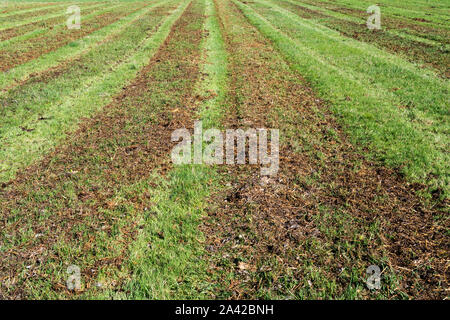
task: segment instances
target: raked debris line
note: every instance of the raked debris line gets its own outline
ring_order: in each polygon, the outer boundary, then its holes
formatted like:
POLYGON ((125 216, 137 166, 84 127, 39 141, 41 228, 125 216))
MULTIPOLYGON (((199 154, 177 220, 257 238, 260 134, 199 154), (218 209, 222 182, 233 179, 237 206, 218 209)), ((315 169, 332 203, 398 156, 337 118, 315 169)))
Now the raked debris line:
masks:
POLYGON ((132 23, 152 10, 166 3, 164 0, 143 8, 123 18, 92 33, 77 41, 78 46, 74 47, 69 45, 64 46, 56 50, 43 55, 35 59, 11 69, 4 73, 0 74, 0 96, 4 96, 9 90, 17 86, 22 82, 27 80, 31 74, 35 74, 43 72, 64 62, 82 55, 88 52, 102 43, 106 39, 121 32, 132 23))
MULTIPOLYGON (((52 120, 35 122, 33 131, 23 133, 15 137, 14 145, 3 147, 4 154, 10 154, 9 158, 0 160, 0 173, 5 170, 9 170, 6 179, 11 179, 20 168, 28 165, 42 154, 52 148, 58 141, 54 136, 59 134, 51 126, 51 122, 57 122, 64 126, 64 131, 69 130, 75 126, 79 118, 91 114, 112 101, 112 97, 116 94, 134 78, 142 67, 144 67, 161 46, 169 34, 172 27, 186 9, 192 0, 185 0, 164 20, 157 31, 148 38, 142 41, 137 52, 126 58, 121 63, 114 65, 109 73, 94 77, 82 88, 65 97, 63 104, 55 104, 45 113, 51 113, 52 120), (31 152, 36 155, 25 160, 24 156, 31 152), (82 106, 91 106, 90 110, 85 110, 82 106)), ((5 178, 0 174, 0 181, 5 178)), ((162 2, 158 5, 166 4, 162 2)))

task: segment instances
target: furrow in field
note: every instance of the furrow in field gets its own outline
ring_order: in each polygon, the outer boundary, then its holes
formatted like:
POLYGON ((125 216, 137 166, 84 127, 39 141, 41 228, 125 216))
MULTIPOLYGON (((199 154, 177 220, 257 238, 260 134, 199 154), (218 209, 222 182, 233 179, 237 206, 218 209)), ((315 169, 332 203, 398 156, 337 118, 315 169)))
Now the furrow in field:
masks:
POLYGON ((239 2, 216 1, 225 36, 229 59, 230 92, 226 123, 226 128, 278 128, 280 132, 280 168, 276 176, 261 177, 259 166, 223 166, 224 183, 232 186, 225 194, 219 193, 211 199, 209 218, 202 229, 206 235, 205 246, 212 257, 206 256, 210 269, 209 281, 215 290, 212 298, 225 299, 327 299, 420 298, 437 299, 445 297, 447 288, 445 247, 449 244, 443 232, 446 228, 445 203, 432 208, 425 205, 415 192, 424 186, 409 184, 395 172, 369 160, 363 156, 366 152, 352 145, 326 105, 284 60, 270 42, 257 32, 259 28, 267 38, 267 32, 256 22, 239 2), (384 270, 381 291, 368 291, 365 281, 367 267, 374 264, 384 270), (243 11, 258 28, 254 28, 238 10, 243 11))
MULTIPOLYGON (((213 191, 218 189, 217 180, 217 170, 211 167, 198 165, 175 165, 167 174, 163 182, 152 188, 153 205, 148 209, 156 214, 145 221, 145 226, 131 248, 129 265, 131 276, 123 285, 122 290, 129 293, 126 298, 135 299, 197 299, 210 297, 211 285, 207 268, 208 259, 202 257, 206 252, 201 244, 203 237, 198 228, 205 214, 204 209, 207 205, 206 199, 213 191), (147 247, 151 242, 151 249, 147 247)), ((199 10, 204 8, 203 40, 201 47, 201 59, 195 59, 200 65, 196 73, 197 81, 188 94, 190 98, 187 108, 175 111, 171 122, 176 122, 181 116, 186 120, 176 125, 172 129, 188 128, 192 131, 193 121, 197 118, 202 121, 203 129, 220 127, 227 108, 224 104, 227 84, 227 54, 225 50, 215 6, 213 0, 201 0, 193 2, 197 9, 197 22, 203 20, 203 12, 199 10)), ((178 63, 186 60, 181 49, 179 55, 161 59, 170 63, 172 58, 178 63)), ((174 38, 175 43, 183 41, 184 36, 180 34, 178 39, 174 38)), ((115 298, 121 298, 120 294, 116 294, 115 298)))
MULTIPOLYGON (((17 41, 16 38, 22 38, 27 39, 31 37, 31 35, 41 33, 53 28, 56 25, 61 24, 65 25, 67 16, 55 17, 57 18, 48 19, 24 25, 20 27, 16 28, 12 28, 0 31, 0 46, 3 47, 9 42, 17 41)), ((81 10, 82 14, 84 14, 98 8, 104 9, 104 4, 97 4, 90 6, 81 6, 81 10)), ((82 16, 83 20, 87 17, 82 16)), ((108 7, 108 9, 112 7, 108 7)))
POLYGON ((40 21, 54 18, 64 16, 66 15, 66 10, 69 5, 67 4, 59 5, 52 9, 48 9, 44 10, 37 16, 32 12, 22 15, 13 16, 0 19, 0 31, 12 28, 16 28, 21 26, 40 21))
MULTIPOLYGON (((352 23, 362 27, 366 27, 367 14, 363 16, 364 12, 355 17, 351 15, 331 10, 321 7, 312 5, 294 0, 285 0, 280 3, 286 2, 294 5, 303 10, 300 11, 305 11, 313 17, 311 18, 319 18, 319 21, 328 20, 330 17, 338 19, 333 21, 338 21, 352 23)), ((399 27, 399 23, 397 22, 383 19, 383 27, 382 25, 383 32, 400 37, 404 39, 411 40, 425 44, 436 46, 442 46, 443 42, 430 39, 425 37, 424 35, 429 36, 433 34, 438 37, 440 36, 437 30, 430 28, 417 28, 417 26, 413 26, 412 28, 418 31, 413 35, 407 32, 412 29, 405 29, 406 26, 399 27)), ((443 37, 444 44, 447 38, 443 37)))
POLYGON ((448 98, 449 81, 437 78, 434 73, 419 68, 401 58, 383 51, 371 45, 341 36, 339 32, 302 18, 289 11, 263 0, 258 0, 263 6, 263 10, 256 8, 257 12, 263 13, 273 25, 301 45, 306 46, 311 55, 314 55, 345 73, 370 87, 375 86, 380 90, 384 89, 386 96, 393 88, 397 88, 392 95, 397 98, 397 103, 410 107, 413 111, 417 110, 425 114, 425 120, 429 118, 444 123, 449 114, 446 105, 448 98), (335 51, 330 55, 330 49, 335 51))
POLYGON ((414 11, 424 12, 426 9, 430 10, 435 10, 439 12, 441 9, 444 16, 449 16, 448 10, 450 5, 444 2, 446 1, 433 2, 432 4, 429 0, 409 0, 405 2, 404 0, 380 0, 379 3, 387 4, 394 7, 405 8, 414 11))
POLYGON ((122 7, 116 7, 116 10, 111 10, 98 14, 94 14, 89 17, 87 16, 83 19, 82 28, 78 29, 68 29, 63 26, 60 28, 54 28, 48 31, 44 35, 33 38, 21 43, 17 43, 12 47, 0 50, 0 71, 4 72, 19 65, 34 59, 44 54, 55 50, 63 46, 78 40, 100 29, 117 21, 123 17, 128 15, 144 7, 141 5, 136 8, 132 6, 122 7))
MULTIPOLYGON (((393 17, 382 14, 381 26, 384 31, 392 34, 396 34, 407 39, 415 39, 418 41, 433 43, 439 43, 448 46, 449 44, 448 37, 449 31, 437 26, 419 24, 415 20, 414 22, 407 20, 403 17, 393 17)), ((322 4, 305 0, 301 0, 301 2, 295 1, 300 5, 316 6, 330 14, 336 16, 337 14, 340 18, 345 17, 345 19, 359 21, 364 23, 369 15, 365 12, 365 8, 357 9, 344 8, 337 6, 330 7, 322 4)))
MULTIPOLYGON (((48 297, 75 297, 65 286, 65 271, 68 263, 79 265, 82 269, 83 289, 75 294, 83 297, 101 296, 110 298, 113 293, 123 297, 130 292, 120 290, 122 271, 134 257, 129 256, 128 247, 139 231, 146 227, 145 220, 153 218, 146 207, 151 208, 149 193, 158 179, 153 170, 167 171, 167 162, 170 156, 170 138, 172 131, 180 126, 189 125, 192 109, 188 107, 194 98, 192 89, 198 77, 199 47, 203 34, 201 30, 202 15, 197 6, 189 6, 190 1, 183 1, 161 25, 159 31, 147 40, 145 49, 130 59, 139 68, 153 56, 149 63, 130 84, 123 88, 109 105, 90 119, 85 120, 79 129, 68 137, 64 143, 42 161, 24 171, 1 195, 3 205, 1 209, 2 240, 10 249, 1 246, 0 273, 9 280, 1 282, 0 296, 13 298, 48 297), (33 272, 22 272, 23 265, 32 265, 33 272), (40 237, 29 237, 27 230, 37 232, 40 237), (100 282, 102 286, 94 286, 100 282)), ((118 76, 131 69, 127 65, 118 76)))
MULTIPOLYGON (((11 47, 14 45, 36 37, 43 34, 49 30, 52 30, 65 27, 65 23, 59 23, 62 21, 55 21, 56 25, 50 24, 43 24, 32 29, 31 31, 23 30, 19 33, 15 33, 14 35, 7 39, 0 42, 0 49, 11 47)), ((83 17, 83 21, 91 19, 99 15, 107 12, 117 7, 113 6, 105 9, 101 9, 95 10, 98 8, 94 7, 88 8, 84 8, 83 12, 86 13, 86 11, 91 12, 83 17)), ((120 5, 116 6, 119 7, 120 5)))
POLYGON ((319 24, 338 31, 343 35, 351 37, 357 40, 375 44, 395 55, 401 54, 412 62, 416 62, 421 64, 425 64, 434 68, 445 77, 450 77, 450 72, 447 66, 450 62, 450 56, 446 55, 441 43, 422 38, 410 36, 403 37, 400 33, 390 30, 382 31, 377 31, 369 30, 361 21, 355 22, 347 19, 335 18, 332 16, 326 16, 303 5, 297 5, 295 1, 289 0, 277 3, 286 10, 287 9, 305 19, 310 19, 319 24))
MULTIPOLYGON (((6 73, 0 74, 0 96, 4 96, 8 91, 24 83, 31 77, 46 73, 59 68, 63 68, 73 60, 88 53, 92 50, 123 30, 137 17, 141 15, 147 9, 143 8, 105 27, 96 31, 85 37, 80 39, 74 43, 71 43, 56 50, 42 55, 36 59, 23 64, 11 69, 6 73)), ((150 4, 147 8, 151 8, 162 4, 159 1, 154 4, 150 4)))
POLYGON ((305 75, 324 97, 333 103, 334 110, 342 116, 354 138, 363 145, 368 144, 374 148, 374 156, 396 167, 400 167, 407 176, 415 181, 425 181, 434 187, 441 188, 446 193, 450 184, 445 172, 448 172, 448 156, 445 151, 448 145, 446 117, 448 118, 446 102, 448 84, 425 71, 421 74, 413 66, 398 58, 387 54, 372 46, 357 42, 352 39, 337 39, 338 33, 322 27, 317 28, 294 17, 295 23, 289 25, 290 16, 286 14, 279 15, 280 9, 272 7, 263 13, 270 21, 243 3, 237 2, 239 7, 249 19, 264 35, 268 37, 291 63, 293 67, 305 75), (380 78, 369 81, 375 74, 379 74, 380 78))
POLYGON ((164 34, 167 22, 171 20, 172 15, 160 25, 162 17, 167 14, 174 2, 162 2, 150 6, 137 14, 124 25, 123 31, 113 35, 104 43, 72 63, 65 70, 57 70, 32 79, 27 83, 9 92, 5 97, 1 98, 2 114, 0 133, 3 142, 0 151, 0 176, 4 181, 13 177, 16 170, 31 163, 51 148, 64 136, 64 132, 75 126, 82 116, 88 115, 106 103, 122 84, 127 82, 137 71, 145 59, 157 46, 154 42, 164 34), (162 11, 157 9, 160 5, 162 11))
POLYGON ((14 14, 14 12, 18 12, 26 10, 32 10, 35 8, 50 6, 53 6, 59 4, 58 2, 54 2, 38 3, 33 3, 28 4, 20 3, 22 4, 14 3, 0 3, 0 13, 1 15, 10 14, 14 14))
POLYGON ((58 8, 64 6, 68 6, 71 4, 52 3, 54 4, 44 4, 36 6, 37 5, 35 5, 30 8, 13 11, 2 13, 0 13, 0 22, 7 20, 2 18, 6 18, 11 17, 14 19, 15 16, 18 16, 23 17, 24 14, 32 13, 36 13, 38 14, 42 11, 50 10, 58 8))
MULTIPOLYGON (((386 4, 378 3, 382 11, 383 17, 388 18, 399 19, 405 22, 413 23, 416 25, 437 27, 449 30, 448 22, 449 18, 448 14, 444 15, 439 14, 439 10, 435 10, 434 8, 428 8, 428 10, 419 10, 417 11, 409 9, 397 8, 387 3, 386 4)), ((323 1, 300 0, 300 1, 327 7, 340 12, 357 16, 366 11, 366 10, 372 3, 368 2, 362 3, 364 2, 352 0, 351 2, 342 1, 332 2, 327 0, 323 1)), ((449 7, 447 5, 447 9, 442 9, 448 11, 449 7)))

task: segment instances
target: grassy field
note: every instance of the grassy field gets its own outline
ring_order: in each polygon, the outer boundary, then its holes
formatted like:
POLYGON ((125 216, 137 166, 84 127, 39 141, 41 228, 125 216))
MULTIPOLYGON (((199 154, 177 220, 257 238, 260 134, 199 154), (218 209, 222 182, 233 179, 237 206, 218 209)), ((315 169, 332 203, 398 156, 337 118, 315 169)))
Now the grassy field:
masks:
POLYGON ((250 0, 53 1, 49 2, 9 0, 0 3, 0 298, 9 299, 447 299, 450 238, 449 203, 450 181, 449 69, 450 1, 378 1, 381 11, 381 30, 366 27, 368 0, 250 0), (258 165, 236 165, 172 164, 172 132, 183 127, 191 131, 198 119, 205 129, 276 128, 280 131, 279 170, 275 176, 262 177, 258 165), (75 4, 81 9, 81 29, 68 29, 66 9, 75 4), (381 269, 381 288, 368 289, 366 269, 373 264, 381 269), (80 269, 80 286, 73 290, 67 287, 69 265, 80 269))

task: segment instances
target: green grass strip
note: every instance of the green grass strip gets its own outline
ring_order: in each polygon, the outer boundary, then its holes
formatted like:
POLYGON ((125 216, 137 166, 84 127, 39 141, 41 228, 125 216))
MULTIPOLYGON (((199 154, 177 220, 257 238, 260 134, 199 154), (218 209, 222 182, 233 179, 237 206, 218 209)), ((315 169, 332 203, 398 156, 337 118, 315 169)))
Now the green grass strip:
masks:
MULTIPOLYGON (((168 182, 160 182, 157 189, 152 190, 155 216, 146 219, 144 229, 131 250, 131 259, 130 264, 134 266, 132 279, 124 288, 131 293, 127 298, 140 299, 192 299, 207 298, 211 288, 206 271, 207 266, 205 261, 201 259, 205 252, 202 245, 203 236, 198 229, 207 204, 205 200, 213 191, 218 189, 218 175, 214 167, 199 165, 181 165, 174 168, 169 175, 168 182), (174 225, 182 225, 182 233, 173 229, 174 225), (166 236, 161 240, 157 235, 162 233, 166 236), (151 251, 147 246, 151 242, 151 251)), ((204 128, 211 127, 220 127, 221 118, 224 112, 223 105, 226 92, 227 66, 227 56, 213 0, 205 0, 205 13, 206 17, 204 29, 209 33, 202 46, 206 55, 202 70, 206 77, 197 84, 196 92, 204 96, 210 96, 211 90, 217 95, 200 106, 199 115, 203 122, 204 128)))
POLYGON ((439 78, 433 70, 420 69, 402 58, 379 49, 373 45, 342 36, 339 32, 302 18, 268 1, 258 0, 258 2, 270 9, 272 23, 281 30, 289 29, 289 35, 300 43, 304 45, 329 63, 350 74, 361 82, 366 82, 367 86, 377 86, 380 90, 384 89, 388 91, 396 87, 402 89, 393 93, 385 93, 397 98, 399 105, 413 106, 430 117, 440 120, 444 117, 448 117, 449 113, 446 103, 450 86, 448 81, 439 78))
POLYGON ((29 13, 31 12, 39 14, 39 11, 57 8, 65 5, 69 6, 71 4, 56 4, 58 5, 53 4, 48 6, 42 7, 37 7, 29 9, 20 10, 6 13, 2 14, 0 14, 0 18, 3 18, 17 15, 29 13))
POLYGON ((197 90, 199 95, 206 95, 214 92, 215 95, 210 99, 205 100, 200 111, 200 116, 203 122, 203 128, 215 127, 216 128, 220 126, 221 120, 225 111, 222 107, 225 97, 228 77, 227 76, 227 54, 222 36, 216 9, 213 0, 205 0, 205 10, 206 14, 205 27, 209 35, 204 43, 203 50, 206 54, 206 63, 203 64, 203 73, 208 75, 199 85, 197 90))
MULTIPOLYGON (((283 0, 286 2, 306 8, 311 10, 316 11, 341 20, 349 22, 361 24, 362 23, 366 24, 366 20, 357 17, 351 16, 338 12, 330 10, 320 7, 293 0, 283 0)), ((400 31, 389 29, 384 29, 383 31, 390 34, 396 35, 405 39, 423 43, 435 46, 442 46, 442 43, 437 41, 413 35, 400 31)))
POLYGON ((58 6, 54 8, 61 7, 61 9, 57 11, 59 12, 57 13, 52 13, 54 12, 45 15, 39 16, 33 16, 32 18, 24 20, 14 21, 7 23, 0 21, 0 31, 12 28, 16 28, 24 25, 54 18, 61 17, 66 15, 66 9, 72 4, 68 3, 66 4, 58 6))
MULTIPOLYGON (((444 135, 434 134, 426 130, 429 123, 424 123, 420 131, 420 124, 414 123, 408 116, 408 111, 403 110, 392 101, 395 95, 385 96, 378 86, 370 86, 356 78, 354 74, 343 70, 340 65, 333 65, 307 46, 291 38, 272 25, 269 21, 241 2, 233 1, 250 21, 265 36, 270 39, 287 60, 291 63, 292 67, 307 78, 317 90, 320 96, 333 104, 333 110, 343 118, 352 137, 362 145, 369 145, 372 149, 372 155, 390 165, 401 169, 411 180, 426 183, 433 187, 441 187, 447 194, 449 190, 449 168, 450 158, 445 149, 449 139, 444 135)), ((326 49, 329 54, 348 56, 342 47, 336 47, 337 42, 327 41, 328 45, 326 49)), ((309 35, 303 34, 308 44, 317 38, 311 38, 306 39, 309 35)), ((373 68, 368 60, 367 69, 373 68)), ((320 32, 314 34, 320 37, 320 32)), ((443 106, 437 106, 438 111, 443 106)))
MULTIPOLYGON (((16 44, 36 37, 49 30, 49 26, 44 28, 39 28, 31 31, 19 36, 13 37, 9 39, 0 42, 0 49, 4 49, 12 46, 16 44)), ((118 5, 113 6, 106 8, 102 8, 99 10, 95 11, 88 15, 82 17, 82 23, 88 21, 93 18, 97 16, 117 8, 123 6, 123 3, 118 5)), ((54 29, 63 28, 67 25, 64 21, 63 23, 59 24, 53 26, 54 29)), ((98 5, 93 5, 95 6, 83 8, 84 10, 89 9, 94 9, 100 6, 98 5)))
POLYGON ((36 74, 58 65, 63 62, 75 57, 86 53, 100 44, 107 38, 114 34, 118 33, 128 26, 133 20, 145 13, 151 8, 154 8, 163 4, 163 2, 159 2, 143 8, 103 28, 98 30, 79 40, 75 44, 71 43, 47 54, 42 55, 38 58, 9 70, 5 73, 0 74, 0 88, 3 92, 0 91, 0 96, 5 95, 5 89, 10 89, 16 86, 21 82, 27 80, 30 76, 30 74, 36 74))
POLYGON ((172 14, 163 21, 158 31, 138 45, 139 50, 133 55, 118 63, 109 65, 109 72, 94 76, 84 82, 78 90, 65 97, 62 103, 53 103, 44 113, 51 118, 46 121, 37 121, 30 119, 22 124, 26 127, 30 121, 33 126, 33 132, 22 132, 19 127, 11 127, 3 136, 11 141, 2 146, 0 157, 0 180, 10 180, 18 169, 27 165, 52 148, 64 137, 64 132, 75 127, 80 118, 88 116, 112 101, 112 96, 119 92, 121 88, 129 82, 148 61, 154 54, 165 40, 174 22, 180 16, 187 4, 183 2, 172 14))
MULTIPOLYGON (((379 1, 377 6, 380 6, 382 14, 394 17, 399 17, 408 19, 419 25, 433 25, 433 26, 449 30, 448 21, 448 16, 439 14, 439 10, 434 9, 430 6, 425 10, 418 10, 414 9, 414 4, 409 4, 409 9, 392 6, 391 0, 386 1, 379 1), (413 20, 415 19, 424 19, 431 22, 423 22, 419 20, 413 20)), ((347 1, 339 0, 337 1, 321 0, 321 2, 336 6, 336 5, 364 11, 370 6, 378 3, 369 1, 361 1, 355 0, 347 1)), ((447 3, 447 8, 441 8, 444 10, 450 8, 450 7, 447 3)), ((405 3, 409 3, 411 1, 404 1, 405 3)))

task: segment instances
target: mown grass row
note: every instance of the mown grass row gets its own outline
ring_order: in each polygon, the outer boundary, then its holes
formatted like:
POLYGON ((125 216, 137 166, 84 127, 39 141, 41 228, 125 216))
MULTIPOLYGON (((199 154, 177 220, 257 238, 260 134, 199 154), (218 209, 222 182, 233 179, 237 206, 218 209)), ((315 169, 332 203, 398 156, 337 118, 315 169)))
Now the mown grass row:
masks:
POLYGON ((442 77, 449 77, 449 71, 447 66, 450 62, 450 57, 444 53, 450 46, 441 42, 403 32, 394 26, 383 24, 384 28, 378 31, 369 30, 366 26, 364 19, 354 18, 344 14, 326 10, 320 7, 316 7, 290 0, 287 0, 276 3, 280 6, 306 19, 310 19, 315 23, 325 26, 331 29, 339 31, 342 35, 354 38, 358 40, 373 44, 395 55, 400 55, 410 61, 419 64, 420 69, 429 67, 438 71, 442 77))
POLYGON ((448 192, 449 184, 448 169, 449 157, 446 151, 448 144, 448 82, 437 77, 432 72, 418 69, 413 65, 393 55, 388 54, 373 46, 343 37, 335 31, 302 19, 266 1, 258 1, 250 5, 239 2, 237 4, 248 18, 265 36, 269 38, 298 71, 307 78, 324 98, 331 102, 336 113, 342 117, 354 139, 363 145, 371 146, 374 157, 402 170, 411 179, 448 192))
MULTIPOLYGON (((356 16, 335 11, 322 7, 295 0, 285 0, 279 3, 281 5, 285 2, 304 8, 311 10, 318 13, 344 21, 354 23, 365 26, 366 21, 369 16, 365 11, 361 11, 361 14, 366 14, 362 17, 356 16)), ((425 35, 420 33, 415 32, 408 28, 396 29, 398 28, 393 28, 393 24, 383 19, 382 22, 382 32, 392 35, 395 35, 405 39, 422 43, 434 46, 441 46, 443 45, 441 41, 437 41, 429 38, 430 34, 425 35), (411 34, 412 31, 415 34, 411 34)), ((439 33, 437 29, 434 33, 434 38, 439 38, 439 33)), ((318 22, 322 22, 322 20, 318 20, 318 22)))
MULTIPOLYGON (((0 151, 0 176, 3 181, 10 180, 18 169, 29 164, 50 150, 64 135, 66 131, 72 128, 80 118, 87 116, 109 102, 112 95, 131 79, 160 45, 162 35, 166 32, 164 28, 155 31, 163 15, 154 11, 162 6, 167 11, 174 2, 159 2, 130 15, 114 28, 112 33, 102 29, 105 41, 59 72, 46 74, 10 91, 1 98, 2 114, 0 134, 3 141, 0 151), (147 35, 148 30, 154 31, 147 35)), ((38 59, 27 65, 30 67, 35 66, 38 59)), ((162 26, 172 21, 167 17, 162 26)), ((44 68, 46 64, 37 64, 38 68, 44 68)), ((66 48, 77 48, 77 43, 66 48)))
MULTIPOLYGON (((39 259, 47 259, 45 264, 33 264, 34 276, 28 277, 26 268, 15 273, 20 287, 28 297, 66 297, 65 282, 67 278, 66 269, 69 264, 76 264, 83 268, 83 275, 90 274, 91 270, 106 265, 97 274, 104 287, 83 287, 83 297, 89 297, 101 288, 100 293, 112 283, 114 272, 120 272, 112 268, 113 262, 127 247, 130 243, 123 243, 125 239, 129 240, 129 232, 134 233, 138 219, 149 212, 137 202, 137 192, 147 193, 152 190, 154 180, 139 181, 142 176, 147 177, 152 175, 148 171, 139 176, 127 171, 123 173, 128 179, 120 177, 122 173, 118 161, 110 156, 140 140, 144 148, 149 142, 147 137, 155 133, 145 131, 156 121, 155 116, 168 104, 179 104, 179 90, 173 90, 183 83, 191 84, 187 78, 172 82, 162 80, 166 77, 171 78, 177 71, 177 66, 173 62, 169 65, 157 64, 159 71, 151 75, 161 79, 161 88, 142 88, 143 96, 131 94, 117 99, 118 105, 102 111, 108 115, 103 120, 87 127, 87 132, 79 132, 79 137, 72 135, 67 147, 79 150, 78 143, 93 143, 96 147, 87 147, 79 154, 55 153, 50 165, 55 174, 61 167, 64 172, 71 169, 78 168, 71 179, 58 180, 52 173, 49 178, 53 182, 49 184, 38 179, 40 174, 47 175, 46 170, 42 170, 29 181, 25 181, 15 189, 25 191, 29 195, 7 200, 18 201, 21 205, 10 207, 11 203, 2 207, 2 222, 7 224, 2 235, 2 259, 7 259, 6 252, 17 250, 24 252, 43 241, 47 247, 39 259), (80 196, 80 190, 91 190, 95 186, 101 191, 97 198, 87 198, 80 196), (58 227, 60 236, 55 240, 51 230, 52 222, 59 220, 58 227), (169 102, 166 90, 177 93, 169 102), (110 127, 119 128, 108 136, 110 127), (39 184, 40 188, 30 188, 30 184, 39 184), (71 215, 81 209, 84 213, 71 215), (65 212, 61 220, 60 211, 65 212), (106 136, 98 132, 108 132, 106 136), (34 234, 40 229, 38 237, 34 234), (108 199, 101 198, 108 194, 108 199), (104 279, 105 273, 110 278, 104 279)), ((113 75, 112 80, 120 76, 134 76, 166 40, 172 27, 186 9, 190 1, 176 2, 177 7, 165 18, 166 9, 155 13, 161 14, 163 19, 157 32, 147 38, 132 57, 119 69, 122 73, 113 75)), ((157 17, 148 16, 137 25, 145 30, 157 17)), ((125 156, 126 165, 130 171, 146 169, 133 167, 131 159, 125 156)), ((142 161, 148 164, 153 160, 152 155, 146 154, 142 161)), ((181 50, 190 43, 177 43, 181 50)), ((172 4, 166 4, 165 9, 172 8, 172 4)), ((15 290, 4 283, 7 290, 15 290)), ((123 77, 120 88, 125 85, 123 77)), ((134 29, 131 33, 143 31, 134 29)), ((134 91, 132 85, 128 90, 134 91)), ((192 24, 200 24, 197 20, 192 24)))
MULTIPOLYGON (((137 240, 133 245, 130 254, 132 258, 129 264, 131 279, 124 285, 127 295, 119 294, 115 296, 137 299, 189 299, 208 298, 214 289, 208 279, 208 261, 201 259, 205 252, 203 244, 204 238, 198 229, 207 206, 206 198, 214 191, 218 191, 218 174, 214 168, 202 165, 177 165, 171 170, 166 180, 159 177, 153 180, 159 186, 151 191, 151 200, 154 204, 150 210, 154 214, 142 220, 145 226, 137 240)), ((203 78, 196 84, 195 93, 207 99, 197 104, 198 118, 203 121, 203 128, 220 127, 222 117, 225 111, 224 101, 226 93, 227 79, 227 57, 213 0, 194 1, 194 7, 200 14, 204 11, 206 17, 203 24, 201 20, 195 22, 200 24, 207 35, 202 45, 203 59, 201 63, 203 78)))
POLYGON ((83 28, 76 31, 62 27, 49 30, 43 35, 29 39, 25 42, 20 42, 11 47, 0 50, 0 62, 1 60, 0 70, 4 72, 34 59, 46 53, 54 51, 63 46, 88 36, 93 32, 113 23, 144 7, 141 5, 136 7, 132 6, 116 8, 112 10, 106 10, 97 16, 92 14, 90 19, 84 19, 83 28))
MULTIPOLYGON (((65 62, 75 58, 88 52, 105 41, 111 36, 120 32, 129 25, 129 23, 142 14, 147 9, 143 8, 109 25, 90 34, 89 37, 85 37, 77 41, 64 46, 56 50, 41 56, 36 59, 16 67, 5 73, 0 74, 0 96, 4 96, 7 91, 15 87, 30 78, 31 74, 39 74, 46 70, 57 66, 65 62)), ((155 2, 157 5, 159 2, 155 2)))
POLYGON ((18 15, 17 17, 11 16, 13 17, 6 17, 0 20, 0 31, 12 28, 16 28, 21 26, 40 21, 59 17, 66 16, 66 8, 71 4, 62 4, 64 5, 59 5, 53 9, 48 9, 44 10, 45 12, 37 12, 41 14, 36 14, 32 11, 24 15, 18 15))
MULTIPOLYGON (((54 24, 45 24, 37 26, 30 31, 20 32, 13 36, 7 39, 0 42, 0 48, 5 50, 10 49, 14 49, 16 45, 21 44, 23 45, 25 42, 37 37, 46 33, 46 37, 50 33, 61 32, 66 25, 65 19, 63 19, 54 24)), ((91 7, 83 7, 83 18, 82 23, 88 22, 98 16, 105 13, 112 11, 117 8, 119 8, 124 5, 118 4, 104 8, 102 5, 99 9, 99 5, 95 5, 91 7)), ((19 28, 14 30, 16 31, 21 28, 19 28)))
POLYGON ((62 6, 61 4, 57 5, 53 3, 44 3, 40 4, 34 4, 28 5, 16 6, 8 5, 4 7, 8 9, 3 13, 0 14, 0 18, 8 17, 31 12, 36 13, 38 13, 43 10, 60 7, 62 6))
MULTIPOLYGON (((450 7, 448 3, 444 3, 440 6, 437 6, 433 3, 432 5, 428 3, 426 9, 408 1, 403 1, 403 3, 407 3, 406 7, 394 6, 391 0, 378 1, 378 5, 382 8, 383 14, 388 16, 405 18, 421 25, 435 25, 448 30, 450 29, 447 22, 448 16, 448 10, 450 7)), ((363 10, 363 11, 373 4, 372 2, 365 0, 340 0, 336 1, 324 0, 320 0, 319 3, 357 10, 363 10)))

